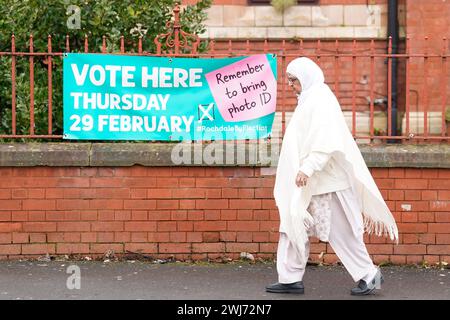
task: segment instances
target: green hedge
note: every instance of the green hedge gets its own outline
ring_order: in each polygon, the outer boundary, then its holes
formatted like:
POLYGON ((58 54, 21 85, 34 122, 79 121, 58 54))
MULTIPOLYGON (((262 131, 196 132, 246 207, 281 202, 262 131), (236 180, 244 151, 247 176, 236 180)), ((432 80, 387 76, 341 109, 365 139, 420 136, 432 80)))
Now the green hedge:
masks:
MULTIPOLYGON (((84 35, 89 35, 89 52, 101 52, 102 44, 102 37, 106 36, 107 52, 118 52, 120 48, 120 37, 124 35, 126 52, 137 52, 138 37, 143 36, 143 51, 155 52, 156 48, 153 41, 156 35, 167 32, 166 21, 171 19, 175 0, 137 0, 133 1, 115 0, 54 0, 50 1, 38 0, 0 0, 0 51, 11 52, 11 34, 15 35, 16 51, 29 51, 29 35, 33 35, 35 52, 47 52, 47 36, 52 35, 52 51, 57 52, 65 52, 66 34, 70 36, 70 48, 72 52, 84 52, 84 35), (80 10, 80 29, 68 28, 68 21, 74 17, 70 5, 78 6, 80 10)), ((35 134, 48 134, 48 99, 47 66, 45 57, 34 58, 35 74, 34 103, 35 134)), ((17 97, 16 112, 17 134, 29 134, 29 116, 30 96, 29 57, 17 57, 17 74, 16 79, 17 97)), ((11 56, 1 56, 0 61, 0 134, 12 134, 11 85, 11 56)), ((62 60, 58 57, 53 59, 53 105, 52 109, 53 125, 52 134, 62 134, 62 60)), ((199 0, 196 5, 188 6, 180 15, 182 29, 189 33, 199 34, 204 32, 205 9, 210 7, 212 0, 199 0)), ((204 52, 206 43, 199 49, 204 52)))

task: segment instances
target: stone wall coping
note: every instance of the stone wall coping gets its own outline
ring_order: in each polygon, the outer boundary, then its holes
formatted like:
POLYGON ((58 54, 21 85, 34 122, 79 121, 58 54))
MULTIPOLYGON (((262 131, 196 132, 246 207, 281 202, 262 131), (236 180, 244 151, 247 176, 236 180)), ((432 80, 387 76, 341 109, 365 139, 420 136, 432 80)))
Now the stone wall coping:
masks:
MULTIPOLYGON (((135 165, 150 166, 232 166, 277 167, 279 152, 279 146, 267 142, 260 142, 224 144, 222 140, 208 143, 172 142, 130 143, 60 142, 38 143, 0 143, 0 167, 66 166, 89 166, 93 167, 116 166, 131 166, 135 165), (183 162, 180 155, 191 155, 189 160, 183 162), (212 159, 226 159, 222 162, 207 160, 212 159), (203 155, 214 155, 209 157, 203 157, 203 155), (224 153, 225 147, 227 152, 225 158, 224 153), (274 145, 274 152, 272 157, 272 149, 274 145), (195 150, 197 155, 191 152, 195 150)), ((368 167, 443 168, 450 168, 450 144, 425 144, 421 145, 383 144, 361 144, 359 147, 368 167)))

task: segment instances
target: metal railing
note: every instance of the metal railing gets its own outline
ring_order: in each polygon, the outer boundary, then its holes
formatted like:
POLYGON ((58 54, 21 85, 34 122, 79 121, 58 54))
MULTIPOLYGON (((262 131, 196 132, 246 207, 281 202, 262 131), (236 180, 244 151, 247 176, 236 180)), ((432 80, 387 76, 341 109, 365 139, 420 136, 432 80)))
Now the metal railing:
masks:
MULTIPOLYGON (((445 117, 450 85, 447 60, 449 56, 447 38, 442 38, 442 45, 438 52, 433 52, 426 45, 422 53, 411 52, 411 38, 405 37, 403 53, 393 54, 391 38, 388 42, 378 40, 324 41, 318 39, 314 41, 304 41, 300 39, 215 41, 211 39, 200 40, 199 36, 186 33, 181 29, 179 17, 180 10, 177 5, 174 9, 174 19, 166 23, 169 32, 155 37, 156 53, 143 51, 143 41, 149 41, 141 37, 136 42, 136 52, 125 52, 125 37, 120 37, 119 52, 107 52, 107 38, 103 37, 100 53, 151 56, 194 57, 225 57, 258 53, 275 53, 278 57, 278 83, 277 112, 280 124, 280 136, 282 137, 288 122, 288 114, 295 108, 296 100, 295 95, 289 91, 285 75, 286 63, 299 56, 307 56, 316 61, 324 71, 326 81, 337 96, 344 112, 349 118, 349 127, 355 139, 372 142, 376 139, 383 141, 393 140, 406 142, 448 142, 450 138, 447 134, 447 125, 445 117), (392 131, 392 122, 401 120, 392 118, 392 83, 391 79, 392 65, 394 58, 398 61, 400 77, 397 82, 403 94, 396 97, 402 117, 401 133, 395 135, 392 131), (203 40, 207 45, 207 50, 203 53, 199 49, 203 40), (358 129, 357 123, 362 119, 367 123, 358 129), (428 84, 430 79, 438 83, 438 86, 428 84), (415 96, 415 111, 410 110, 415 96), (430 120, 430 111, 434 116, 434 125, 430 120), (411 112, 414 112, 415 119, 411 120, 411 112), (376 118, 381 115, 381 120, 376 118)), ((11 35, 11 51, 0 52, 0 58, 9 56, 11 73, 11 133, 0 134, 0 138, 29 138, 62 139, 62 134, 54 133, 53 122, 53 80, 54 72, 62 73, 62 69, 54 70, 54 59, 62 59, 64 52, 52 52, 52 37, 48 35, 46 52, 34 52, 33 36, 29 36, 28 51, 17 51, 15 35, 11 35), (17 132, 17 64, 19 59, 28 59, 29 85, 29 129, 27 134, 17 132), (45 134, 35 132, 35 69, 46 65, 47 79, 47 129, 45 134), (36 59, 42 59, 43 64, 36 65, 36 59)), ((86 35, 81 52, 89 52, 89 40, 86 35)), ((65 52, 71 52, 70 38, 66 35, 65 44, 65 52)))

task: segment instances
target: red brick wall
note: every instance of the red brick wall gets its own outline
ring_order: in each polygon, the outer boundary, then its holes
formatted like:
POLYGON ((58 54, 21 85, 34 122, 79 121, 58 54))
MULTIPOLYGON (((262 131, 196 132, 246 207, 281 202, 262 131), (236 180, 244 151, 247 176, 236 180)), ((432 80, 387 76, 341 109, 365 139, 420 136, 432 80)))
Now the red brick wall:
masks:
MULTIPOLYGON (((430 53, 440 55, 446 49, 446 55, 450 53, 449 41, 450 37, 450 25, 448 22, 450 18, 450 2, 439 0, 416 0, 416 1, 406 1, 406 32, 410 37, 410 53, 423 53, 427 51, 430 53), (445 36, 447 38, 446 42, 442 41, 445 36), (427 35, 428 40, 424 40, 427 35)), ((421 106, 418 110, 424 110, 424 104, 429 103, 428 110, 442 110, 442 102, 443 90, 446 90, 446 106, 449 106, 450 92, 450 81, 449 62, 445 65, 441 57, 430 58, 425 62, 423 57, 411 58, 411 84, 410 88, 412 91, 410 97, 413 109, 416 104, 421 106)))
MULTIPOLYGON (((353 100, 353 60, 351 56, 337 58, 337 69, 335 65, 335 57, 322 57, 317 62, 317 54, 327 55, 336 53, 335 40, 322 40, 318 46, 318 40, 304 40, 301 48, 299 40, 286 39, 284 46, 282 40, 270 40, 265 48, 263 41, 251 40, 247 46, 246 41, 232 40, 230 49, 228 41, 216 40, 212 54, 223 56, 230 51, 235 55, 242 55, 266 52, 287 55, 286 60, 278 62, 278 102, 279 110, 292 111, 296 105, 296 99, 287 85, 284 75, 284 71, 288 63, 296 57, 304 55, 311 57, 320 65, 324 72, 326 81, 336 93, 335 79, 338 75, 338 97, 343 110, 352 110, 353 100), (283 92, 283 82, 285 86, 283 92)), ((410 69, 409 73, 410 85, 410 112, 425 111, 425 104, 428 111, 442 111, 443 91, 446 91, 446 107, 450 100, 450 62, 446 62, 446 69, 441 57, 434 55, 425 62, 423 57, 410 57, 410 69), (425 65, 427 73, 427 82, 425 82, 425 65)), ((355 62, 355 111, 366 111, 370 109, 367 99, 370 95, 371 67, 371 57, 356 57, 355 62)), ((374 62, 374 99, 387 97, 387 66, 385 57, 375 57, 374 62)), ((350 55, 354 50, 359 55, 366 55, 371 52, 370 41, 364 40, 357 40, 355 50, 352 41, 340 40, 338 54, 350 55)), ((399 58, 398 87, 398 107, 400 111, 405 111, 405 96, 406 74, 405 68, 406 58, 399 58)), ((442 39, 439 35, 439 41, 430 41, 428 52, 432 54, 440 54, 442 50, 442 39)), ((374 53, 382 54, 387 52, 387 41, 377 39, 374 43, 374 53)), ((412 53, 424 53, 424 48, 420 46, 423 41, 411 38, 410 44, 412 53)), ((405 53, 405 44, 402 39, 399 46, 399 52, 405 53)), ((375 110, 386 110, 386 105, 375 106, 375 110)), ((436 34, 431 34, 430 39, 436 39, 436 34)))
MULTIPOLYGON (((273 258, 277 247, 279 218, 273 195, 274 175, 262 175, 259 168, 193 167, 148 167, 135 166, 110 168, 77 167, 73 168, 57 167, 0 168, 0 257, 12 259, 20 257, 69 254, 99 256, 111 248, 120 254, 126 250, 145 253, 157 257, 174 256, 181 259, 196 259, 225 257, 238 258, 241 251, 251 252, 262 258, 273 258)), ((450 260, 450 169, 384 169, 372 168, 372 173, 396 219, 400 230, 400 244, 396 246, 384 238, 366 236, 368 249, 377 263, 389 260, 395 263, 418 263, 424 259, 431 263, 450 260), (402 211, 403 204, 411 205, 411 211, 402 211)), ((336 258, 328 244, 313 241, 311 249, 311 260, 333 262, 336 258), (326 254, 319 258, 321 251, 326 254)))
MULTIPOLYGON (((407 35, 411 37, 410 46, 410 52, 414 54, 422 54, 426 52, 433 55, 442 55, 444 47, 449 54, 450 25, 448 21, 450 17, 450 2, 439 0, 422 0, 406 1, 400 0, 398 4, 406 6, 406 17, 404 22, 407 35), (445 45, 443 40, 444 37, 448 38, 445 45), (424 40, 425 36, 428 36, 428 41, 424 40)), ((410 58, 410 91, 409 96, 411 112, 427 111, 443 111, 443 92, 446 91, 446 100, 444 104, 446 108, 450 99, 450 81, 449 62, 443 63, 443 59, 439 56, 430 57, 425 62, 422 56, 410 58)), ((344 79, 340 81, 344 83, 343 94, 341 101, 344 109, 351 109, 351 83, 351 58, 341 60, 344 79)), ((387 67, 382 59, 377 59, 376 69, 377 77, 374 91, 381 93, 374 98, 379 98, 387 95, 386 78, 387 67)), ((401 111, 405 110, 405 77, 404 72, 405 58, 400 58, 399 63, 399 79, 399 107, 401 111)), ((368 85, 364 86, 357 85, 356 110, 369 110, 365 103, 365 97, 367 97, 368 85)), ((320 0, 319 5, 350 4, 366 5, 367 0, 320 0)), ((369 73, 368 59, 359 59, 357 81, 361 80, 361 76, 369 73)), ((213 5, 248 5, 248 0, 214 0, 213 5)), ((325 66, 326 77, 331 81, 333 71, 331 66, 325 66)), ((386 41, 377 41, 377 49, 382 49, 386 52, 386 41)), ((370 1, 370 4, 386 4, 388 0, 370 1)), ((184 0, 182 4, 191 4, 197 2, 196 0, 184 0)), ((367 43, 362 43, 358 51, 367 49, 367 43)), ((405 45, 402 40, 400 52, 404 52, 405 45)), ((280 42, 274 42, 275 47, 281 48, 280 42)), ((352 42, 342 41, 347 44, 347 50, 352 42)), ((253 48, 249 53, 254 53, 253 48)))
MULTIPOLYGON (((299 56, 306 55, 318 62, 324 72, 326 81, 337 95, 343 110, 352 110, 353 100, 353 58, 348 56, 341 57, 336 61, 334 56, 326 56, 316 60, 318 51, 325 56, 336 53, 336 41, 323 41, 305 40, 301 46, 300 41, 286 40, 283 48, 283 41, 269 40, 266 47, 263 41, 252 40, 247 46, 246 41, 233 40, 230 49, 228 41, 215 41, 214 50, 209 53, 222 55, 231 52, 235 55, 257 54, 265 52, 274 53, 280 56, 278 64, 278 94, 277 111, 293 111, 297 104, 297 98, 288 86, 284 72, 288 63, 299 56), (336 89, 335 82, 336 78, 338 79, 336 89), (285 61, 281 56, 286 55, 285 61)), ((370 57, 356 57, 355 62, 355 111, 366 111, 370 109, 367 99, 370 95, 371 67, 370 57)), ((383 57, 376 57, 374 61, 374 80, 373 95, 375 99, 387 96, 387 66, 383 57)), ((358 40, 356 45, 355 52, 360 55, 365 55, 371 52, 371 41, 358 40)), ((339 54, 350 55, 353 51, 353 41, 338 41, 339 54)), ((374 41, 374 53, 381 54, 386 52, 386 41, 374 41)), ((375 106, 375 110, 386 110, 385 106, 375 106)))

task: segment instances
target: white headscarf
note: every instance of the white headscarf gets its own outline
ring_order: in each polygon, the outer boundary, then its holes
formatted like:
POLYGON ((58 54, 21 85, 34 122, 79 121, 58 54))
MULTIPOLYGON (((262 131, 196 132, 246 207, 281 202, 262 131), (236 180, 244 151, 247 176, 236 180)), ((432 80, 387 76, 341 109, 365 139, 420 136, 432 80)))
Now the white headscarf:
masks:
POLYGON ((300 57, 295 59, 288 64, 286 72, 294 76, 299 80, 302 87, 302 90, 298 98, 300 104, 304 102, 309 94, 311 93, 314 88, 322 86, 324 83, 324 75, 321 69, 315 62, 308 58, 304 57, 300 57))
POLYGON ((323 72, 312 60, 303 57, 294 60, 289 64, 286 71, 299 79, 302 86, 302 91, 298 98, 298 104, 286 129, 278 163, 274 191, 274 195, 280 216, 280 232, 285 232, 290 240, 294 243, 302 260, 307 260, 305 244, 308 240, 306 229, 312 218, 306 209, 318 183, 315 174, 310 177, 306 186, 298 187, 294 181, 303 160, 312 152, 321 152, 330 154, 339 165, 345 170, 363 215, 365 231, 381 236, 385 235, 398 242, 398 231, 395 220, 384 200, 367 167, 360 151, 347 125, 340 106, 334 94, 324 82, 323 72))

